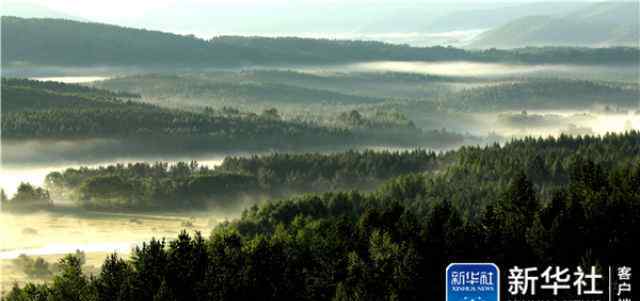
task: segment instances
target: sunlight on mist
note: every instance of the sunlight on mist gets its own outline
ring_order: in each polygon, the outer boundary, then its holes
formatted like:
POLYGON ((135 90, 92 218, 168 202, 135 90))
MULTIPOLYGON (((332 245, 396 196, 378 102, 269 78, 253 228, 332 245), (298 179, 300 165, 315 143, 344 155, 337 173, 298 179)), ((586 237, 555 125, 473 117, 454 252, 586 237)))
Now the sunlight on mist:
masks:
POLYGON ((199 230, 206 238, 213 227, 224 220, 237 217, 237 214, 225 214, 213 211, 185 212, 181 215, 108 213, 82 211, 70 208, 54 212, 44 212, 28 214, 12 214, 0 212, 0 220, 3 224, 0 228, 0 292, 11 287, 16 282, 23 284, 27 281, 35 281, 16 269, 12 260, 23 254, 32 257, 42 257, 50 263, 56 262, 62 256, 80 250, 86 253, 88 268, 94 269, 99 267, 107 255, 115 252, 123 256, 129 254, 133 248, 144 241, 149 241, 151 237, 173 239, 184 229, 191 233, 199 230))
POLYGON ((37 255, 65 254, 78 249, 88 252, 121 252, 128 253, 133 246, 142 241, 147 240, 151 237, 175 237, 181 229, 185 229, 201 231, 205 234, 222 219, 227 218, 213 212, 206 216, 201 213, 192 216, 186 215, 182 216, 139 214, 84 212, 70 210, 50 213, 16 214, 0 213, 0 218, 3 224, 0 228, 0 235, 3 239, 0 251, 0 259, 12 259, 21 254, 37 255))
MULTIPOLYGON (((489 63, 466 61, 431 62, 427 61, 374 61, 332 66, 300 66, 298 70, 304 72, 318 74, 325 72, 394 72, 428 74, 444 76, 497 78, 528 76, 563 78, 589 80, 601 80, 605 78, 609 81, 618 81, 640 83, 640 70, 635 66, 580 65, 546 64, 535 65, 527 64, 489 63)), ((286 70, 288 68, 280 68, 286 70)))
POLYGON ((91 82, 104 80, 109 79, 109 77, 97 76, 63 76, 61 77, 35 77, 29 78, 29 79, 41 81, 52 81, 66 83, 87 83, 91 82))
POLYGON ((482 129, 484 133, 489 132, 495 133, 499 135, 520 137, 529 136, 538 136, 542 137, 553 136, 559 136, 560 134, 581 135, 603 135, 609 133, 619 133, 632 130, 640 130, 640 115, 636 112, 631 111, 625 114, 619 113, 611 113, 607 114, 584 111, 528 111, 528 116, 534 116, 542 120, 535 124, 511 124, 500 119, 500 117, 510 116, 515 117, 521 116, 522 112, 507 112, 475 115, 481 120, 486 123, 486 128, 482 129))
MULTIPOLYGON (((17 188, 21 182, 27 182, 37 186, 43 185, 46 175, 52 172, 57 171, 62 172, 69 168, 79 168, 81 167, 96 168, 103 166, 118 164, 148 163, 152 164, 159 161, 166 162, 170 165, 182 161, 189 161, 189 158, 133 158, 129 159, 116 159, 112 160, 88 163, 77 162, 72 164, 66 163, 60 163, 52 165, 5 166, 0 166, 0 188, 4 189, 5 193, 10 197, 15 193, 17 188)), ((212 168, 221 164, 225 157, 215 157, 208 159, 197 159, 199 165, 212 168)))
POLYGON ((456 76, 484 76, 507 75, 512 75, 545 70, 561 67, 557 65, 542 66, 544 65, 515 65, 505 64, 483 63, 459 61, 455 62, 413 62, 381 61, 383 62, 360 63, 349 65, 350 68, 363 71, 374 71, 378 72, 383 71, 431 74, 437 75, 456 76))

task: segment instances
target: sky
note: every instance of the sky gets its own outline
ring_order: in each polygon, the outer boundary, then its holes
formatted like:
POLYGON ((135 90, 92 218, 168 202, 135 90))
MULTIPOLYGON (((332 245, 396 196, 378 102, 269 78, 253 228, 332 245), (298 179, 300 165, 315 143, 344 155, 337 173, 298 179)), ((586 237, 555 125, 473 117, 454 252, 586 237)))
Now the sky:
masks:
MULTIPOLYGON (((356 5, 390 5, 394 6, 423 4, 428 5, 447 3, 453 3, 457 1, 430 0, 315 0, 191 0, 87 0, 4 0, 8 2, 21 2, 38 4, 62 12, 87 18, 110 19, 110 18, 143 16, 146 11, 168 9, 179 6, 199 8, 204 6, 223 10, 230 9, 247 8, 247 6, 284 6, 294 8, 304 6, 312 7, 319 6, 341 5, 346 2, 356 5)), ((465 0, 464 3, 489 4, 501 3, 506 4, 534 2, 536 0, 512 0, 508 1, 482 0, 465 0)), ((562 2, 567 0, 544 0, 544 2, 562 2)), ((593 0, 577 0, 573 2, 593 2, 593 0)))

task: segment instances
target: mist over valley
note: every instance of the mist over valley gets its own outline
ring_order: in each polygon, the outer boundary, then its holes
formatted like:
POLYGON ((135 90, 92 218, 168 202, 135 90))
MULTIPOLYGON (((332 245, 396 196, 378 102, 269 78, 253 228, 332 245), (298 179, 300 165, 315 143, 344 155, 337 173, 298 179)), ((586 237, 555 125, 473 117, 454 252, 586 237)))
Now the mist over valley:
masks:
POLYGON ((524 264, 520 261, 602 265, 634 258, 633 241, 638 234, 640 159, 640 53, 635 2, 533 2, 495 3, 475 0, 464 4, 407 1, 371 3, 361 0, 333 3, 306 0, 298 6, 279 0, 273 6, 195 1, 151 3, 133 1, 121 15, 91 0, 70 9, 64 2, 14 1, 3 3, 2 22, 0 224, 0 300, 28 300, 37 294, 64 301, 64 294, 101 300, 125 300, 266 299, 334 300, 427 299, 443 293, 437 282, 449 262, 480 259, 502 265, 524 264), (82 290, 65 292, 66 282, 82 290))

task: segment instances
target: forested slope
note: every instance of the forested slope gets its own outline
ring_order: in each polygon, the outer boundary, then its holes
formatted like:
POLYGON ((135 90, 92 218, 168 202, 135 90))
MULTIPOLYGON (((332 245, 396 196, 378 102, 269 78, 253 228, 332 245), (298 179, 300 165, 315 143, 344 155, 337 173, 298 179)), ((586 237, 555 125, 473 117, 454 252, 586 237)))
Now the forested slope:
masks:
POLYGON ((128 92, 114 92, 77 85, 17 79, 3 79, 2 90, 2 143, 29 141, 85 141, 93 139, 108 139, 116 142, 112 149, 125 155, 174 154, 189 154, 218 151, 266 150, 296 150, 333 147, 343 149, 371 145, 387 147, 441 147, 459 144, 465 139, 465 135, 439 130, 421 130, 401 114, 394 112, 364 115, 355 110, 338 109, 321 118, 284 118, 274 106, 290 100, 278 101, 280 94, 272 95, 267 105, 255 112, 246 112, 223 106, 215 109, 208 106, 190 106, 171 96, 173 106, 163 107, 145 102, 145 98, 128 92))
POLYGON ((349 134, 336 129, 322 128, 308 124, 286 122, 270 116, 261 116, 254 114, 239 114, 229 115, 219 111, 195 112, 169 109, 121 98, 137 95, 126 93, 118 93, 94 89, 76 85, 13 79, 4 79, 2 87, 2 122, 3 138, 89 138, 112 137, 116 138, 151 135, 162 136, 203 136, 211 139, 242 140, 260 137, 270 137, 277 139, 310 135, 315 137, 330 136, 341 137, 349 134))
POLYGON ((285 64, 330 64, 378 60, 440 61, 461 60, 510 62, 515 63, 573 63, 592 64, 615 63, 638 63, 638 48, 607 48, 597 49, 575 48, 539 48, 507 50, 470 51, 449 47, 415 47, 378 42, 318 39, 221 36, 208 41, 189 36, 96 23, 81 22, 58 19, 29 19, 2 16, 2 66, 16 65, 24 67, 29 65, 64 66, 191 67, 235 66, 285 64))
MULTIPOLYGON (((438 156, 438 160, 448 164, 435 172, 409 174, 392 180, 374 192, 338 192, 304 195, 248 208, 239 219, 218 226, 209 238, 184 234, 169 242, 155 239, 136 248, 128 260, 112 255, 104 263, 100 275, 90 278, 82 274, 79 260, 71 254, 60 261, 62 270, 50 285, 32 284, 11 291, 5 300, 45 297, 55 300, 86 298, 100 300, 168 299, 173 300, 239 299, 284 300, 421 300, 442 297, 443 272, 449 262, 464 261, 494 262, 502 266, 541 264, 601 266, 636 263, 634 241, 640 235, 640 132, 596 137, 569 137, 516 140, 504 146, 470 147, 438 156)), ((268 166, 272 161, 286 169, 287 162, 301 161, 311 165, 321 162, 311 157, 233 159, 225 162, 226 168, 239 168, 249 171, 255 166, 268 166)), ((410 162, 402 158, 416 155, 407 153, 403 155, 384 156, 384 166, 400 166, 410 162)), ((367 153, 343 157, 352 162, 376 162, 357 158, 377 158, 367 153)), ((433 162, 433 156, 424 156, 425 162, 433 162)))
POLYGON ((219 167, 200 166, 196 161, 170 164, 159 162, 152 164, 140 163, 89 168, 70 169, 60 172, 52 172, 46 177, 45 186, 54 199, 70 199, 85 207, 110 210, 185 210, 197 208, 220 207, 232 208, 266 198, 277 198, 307 192, 346 191, 354 189, 369 191, 385 181, 395 178, 386 184, 386 190, 392 199, 406 199, 405 205, 419 211, 428 211, 431 205, 444 197, 467 217, 476 217, 508 181, 522 173, 530 180, 542 196, 549 197, 552 191, 569 183, 575 168, 586 160, 607 170, 620 166, 634 166, 640 158, 640 139, 637 131, 624 135, 608 135, 602 138, 589 136, 574 138, 564 135, 558 138, 514 140, 503 146, 474 147, 466 146, 454 151, 438 154, 426 151, 395 152, 353 151, 331 154, 277 154, 247 157, 227 157, 219 167))

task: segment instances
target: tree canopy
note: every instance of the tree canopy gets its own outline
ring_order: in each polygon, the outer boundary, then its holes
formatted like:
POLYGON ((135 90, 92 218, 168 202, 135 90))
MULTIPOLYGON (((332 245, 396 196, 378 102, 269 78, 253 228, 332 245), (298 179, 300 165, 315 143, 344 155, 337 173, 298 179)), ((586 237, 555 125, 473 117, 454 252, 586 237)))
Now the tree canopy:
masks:
POLYGON ((449 262, 468 261, 492 262, 507 266, 545 263, 598 266, 636 263, 634 241, 640 233, 640 165, 638 133, 600 137, 518 140, 502 147, 468 148, 442 156, 458 163, 441 175, 410 174, 394 179, 372 192, 334 192, 299 196, 254 206, 246 210, 239 219, 220 224, 207 239, 199 233, 191 234, 184 232, 171 241, 153 239, 136 248, 127 260, 114 255, 107 257, 99 275, 88 277, 82 273, 74 259, 65 257, 61 262, 62 270, 51 284, 15 287, 3 300, 45 299, 50 300, 317 300, 422 300, 444 296, 441 278, 449 262), (535 173, 556 160, 563 162, 562 172, 542 176, 535 173), (465 201, 481 205, 477 214, 469 214, 463 205, 465 201))

